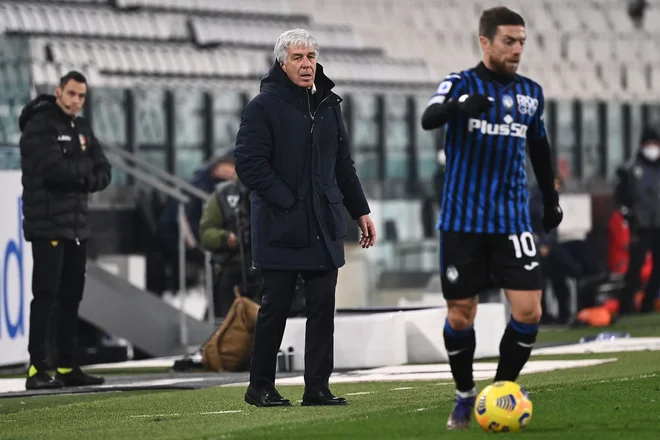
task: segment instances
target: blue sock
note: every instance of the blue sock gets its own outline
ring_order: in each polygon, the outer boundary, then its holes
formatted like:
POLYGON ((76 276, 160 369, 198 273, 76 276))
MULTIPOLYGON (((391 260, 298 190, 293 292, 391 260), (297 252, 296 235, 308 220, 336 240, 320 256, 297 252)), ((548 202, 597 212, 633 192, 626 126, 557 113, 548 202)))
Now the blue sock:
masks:
POLYGON ((453 329, 446 319, 443 332, 444 340, 453 377, 456 384, 457 391, 463 393, 472 392, 475 388, 473 377, 473 361, 476 344, 476 338, 473 325, 466 329, 460 330, 453 329))

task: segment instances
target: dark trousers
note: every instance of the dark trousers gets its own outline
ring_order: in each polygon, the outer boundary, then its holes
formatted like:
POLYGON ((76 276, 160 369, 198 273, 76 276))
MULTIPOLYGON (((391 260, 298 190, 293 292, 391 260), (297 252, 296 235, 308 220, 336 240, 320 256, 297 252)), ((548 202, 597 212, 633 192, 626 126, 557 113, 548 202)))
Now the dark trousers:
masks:
MULTIPOLYGON (((307 315, 305 341, 305 369, 304 378, 306 391, 318 391, 328 389, 328 381, 333 369, 335 292, 338 273, 337 269, 330 271, 306 271, 300 272, 306 284, 306 305, 307 315)), ((263 290, 262 302, 258 315, 255 332, 250 372, 250 384, 257 389, 268 389, 274 387, 276 371, 277 354, 281 345, 286 323, 293 298, 299 271, 263 271, 263 290)))
POLYGON ((49 329, 55 330, 55 343, 58 355, 57 367, 68 368, 74 366, 74 353, 79 306, 84 290, 87 254, 87 243, 83 241, 78 244, 69 240, 51 241, 32 241, 33 267, 32 287, 33 297, 31 307, 29 341, 28 349, 31 363, 39 370, 46 369, 46 341, 49 337, 49 329), (56 322, 51 325, 51 318, 56 314, 56 322))
POLYGON ((225 317, 228 313, 235 299, 234 287, 238 285, 242 294, 249 296, 243 290, 243 286, 242 269, 240 263, 235 264, 227 264, 222 266, 221 270, 216 279, 214 289, 214 317, 225 317))
MULTIPOLYGON (((553 291, 558 303, 559 315, 558 317, 560 321, 567 321, 571 316, 570 291, 567 280, 568 277, 574 278, 579 282, 587 277, 595 275, 599 273, 599 268, 597 262, 586 241, 581 241, 575 240, 562 243, 557 243, 553 244, 548 255, 542 258, 542 266, 546 274, 550 279, 553 291)), ((547 310, 547 297, 544 296, 542 303, 543 308, 547 310)))
POLYGON ((632 313, 634 309, 634 296, 641 286, 640 273, 646 259, 646 254, 650 249, 652 253, 653 267, 652 272, 645 289, 644 298, 642 302, 640 311, 645 312, 652 312, 654 309, 654 304, 660 288, 660 229, 649 229, 645 230, 634 231, 631 235, 631 240, 628 269, 624 278, 625 285, 621 292, 620 301, 620 312, 623 314, 632 313))

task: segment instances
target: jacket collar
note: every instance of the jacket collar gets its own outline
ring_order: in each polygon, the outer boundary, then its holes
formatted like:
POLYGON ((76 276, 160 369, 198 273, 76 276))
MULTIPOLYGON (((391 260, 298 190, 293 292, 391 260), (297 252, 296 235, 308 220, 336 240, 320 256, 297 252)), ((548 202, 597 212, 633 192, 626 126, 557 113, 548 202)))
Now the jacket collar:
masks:
MULTIPOLYGON (((271 66, 268 72, 261 80, 260 91, 269 91, 276 94, 286 100, 295 103, 299 101, 301 94, 306 92, 309 89, 298 86, 291 81, 281 67, 277 59, 271 66)), ((336 84, 325 75, 322 64, 317 63, 315 75, 315 82, 310 93, 322 93, 324 97, 329 94, 336 84)))

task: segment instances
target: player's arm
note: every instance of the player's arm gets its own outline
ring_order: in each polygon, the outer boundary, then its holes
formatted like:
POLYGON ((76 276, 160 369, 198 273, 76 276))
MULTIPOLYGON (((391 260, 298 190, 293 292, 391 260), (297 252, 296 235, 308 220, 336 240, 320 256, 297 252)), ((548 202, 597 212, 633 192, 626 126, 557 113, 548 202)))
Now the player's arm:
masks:
POLYGON ((469 95, 465 93, 466 89, 462 76, 457 74, 450 74, 441 82, 436 91, 429 101, 421 119, 422 128, 426 130, 432 130, 443 126, 457 114, 462 111, 467 113, 472 116, 477 116, 489 109, 492 105, 491 100, 485 96, 478 94, 469 95))
POLYGON ((464 84, 461 76, 457 74, 450 74, 440 83, 436 91, 429 101, 421 119, 422 128, 425 130, 432 130, 443 126, 460 111, 458 101, 460 94, 464 89, 464 84))
POLYGON ((617 205, 621 213, 630 224, 634 218, 633 205, 633 195, 631 189, 628 170, 627 167, 620 167, 617 171, 617 179, 614 196, 616 205, 617 205))
POLYGON ((539 101, 537 111, 528 131, 527 138, 530 159, 543 199, 544 211, 543 226, 548 231, 558 226, 563 218, 563 213, 559 205, 559 196, 554 184, 555 178, 551 149, 544 123, 543 115, 544 111, 544 103, 543 94, 539 92, 539 101))

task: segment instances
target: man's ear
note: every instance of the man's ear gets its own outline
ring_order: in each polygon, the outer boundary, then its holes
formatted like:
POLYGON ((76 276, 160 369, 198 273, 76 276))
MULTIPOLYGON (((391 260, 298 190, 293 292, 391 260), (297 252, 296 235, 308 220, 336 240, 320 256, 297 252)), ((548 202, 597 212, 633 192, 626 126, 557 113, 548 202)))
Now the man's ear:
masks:
POLYGON ((480 46, 483 52, 485 52, 489 49, 491 42, 488 38, 484 36, 480 36, 479 38, 480 46))
POLYGON ((62 90, 58 85, 55 90, 55 94, 57 98, 60 98, 62 94, 62 90))

